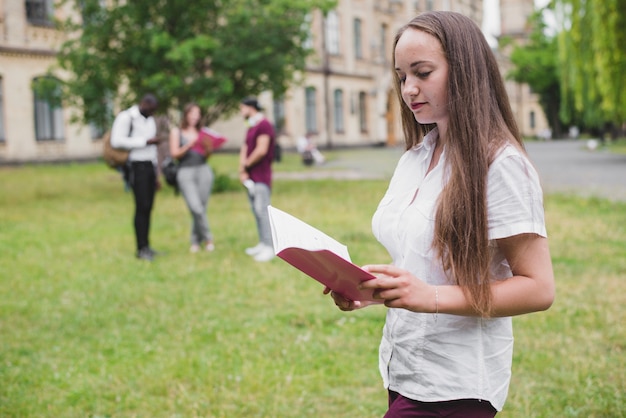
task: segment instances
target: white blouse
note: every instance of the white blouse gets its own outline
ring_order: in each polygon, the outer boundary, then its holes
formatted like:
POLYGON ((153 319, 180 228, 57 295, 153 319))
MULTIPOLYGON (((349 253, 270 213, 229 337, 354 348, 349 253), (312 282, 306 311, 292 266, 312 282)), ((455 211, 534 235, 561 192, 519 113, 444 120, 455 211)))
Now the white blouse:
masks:
MULTIPOLYGON (((436 322, 433 314, 415 313, 408 310, 389 308, 379 351, 379 367, 385 387, 411 399, 428 402, 470 398, 489 401, 497 410, 501 410, 506 399, 511 373, 513 342, 511 317, 489 319, 452 315, 438 314, 436 322)), ((408 271, 429 284, 448 285, 439 259, 432 247, 436 202, 445 183, 446 154, 444 149, 437 166, 426 176, 438 135, 436 128, 426 136, 421 144, 405 152, 399 161, 387 191, 380 203, 372 221, 373 234, 386 248, 393 260, 392 264, 408 271)), ((504 280, 512 275, 509 265, 494 240, 523 233, 534 233, 546 237, 542 191, 537 173, 524 154, 511 144, 503 148, 489 168, 487 190, 489 239, 494 255, 490 268, 496 280, 504 280)))

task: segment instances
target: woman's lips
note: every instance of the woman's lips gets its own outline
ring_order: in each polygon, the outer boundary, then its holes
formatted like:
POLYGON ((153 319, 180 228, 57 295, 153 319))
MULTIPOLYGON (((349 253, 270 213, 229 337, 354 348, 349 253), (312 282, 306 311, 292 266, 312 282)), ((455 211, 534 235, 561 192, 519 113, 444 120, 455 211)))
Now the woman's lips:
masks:
POLYGON ((410 106, 413 111, 419 110, 421 108, 425 105, 425 102, 412 102, 410 106))

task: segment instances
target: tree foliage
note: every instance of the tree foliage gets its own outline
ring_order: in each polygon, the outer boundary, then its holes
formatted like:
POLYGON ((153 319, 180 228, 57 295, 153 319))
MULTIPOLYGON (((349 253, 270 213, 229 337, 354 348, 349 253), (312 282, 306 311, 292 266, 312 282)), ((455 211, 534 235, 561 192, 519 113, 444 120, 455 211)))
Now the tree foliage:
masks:
POLYGON ((556 38, 546 35, 546 25, 542 17, 542 10, 538 10, 530 16, 529 20, 532 30, 526 44, 514 46, 510 58, 515 67, 506 75, 518 83, 527 83, 535 93, 539 95, 540 103, 553 131, 558 135, 561 131, 561 124, 559 118, 559 111, 561 99, 561 94, 558 65, 558 50, 556 38))
POLYGON ((64 99, 82 110, 79 120, 107 127, 113 117, 112 100, 124 107, 146 92, 152 92, 159 98, 162 110, 178 109, 188 102, 197 102, 205 111, 207 124, 233 111, 243 97, 267 91, 282 95, 292 83, 296 73, 304 69, 306 58, 311 51, 305 47, 311 30, 305 25, 306 15, 316 9, 326 10, 334 5, 334 0, 189 0, 112 0, 105 2, 98 0, 63 0, 79 11, 76 16, 60 23, 68 38, 58 53, 58 66, 65 72, 64 99))
POLYGON ((587 127, 603 127, 608 124, 620 126, 626 119, 626 0, 552 0, 560 24, 559 45, 559 61, 563 70, 561 87, 564 98, 562 109, 562 115, 565 121, 579 116, 587 127))

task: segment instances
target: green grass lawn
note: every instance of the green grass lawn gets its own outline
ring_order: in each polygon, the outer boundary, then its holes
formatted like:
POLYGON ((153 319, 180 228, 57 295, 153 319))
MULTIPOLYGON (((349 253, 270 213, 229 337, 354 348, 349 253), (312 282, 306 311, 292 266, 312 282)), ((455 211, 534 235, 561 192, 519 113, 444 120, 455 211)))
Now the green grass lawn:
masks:
MULTIPOLYGON (((280 260, 255 264, 242 250, 256 242, 256 232, 243 187, 212 195, 209 216, 217 247, 214 253, 188 253, 189 215, 181 197, 166 189, 159 192, 153 216, 152 245, 165 254, 150 264, 135 259, 131 219, 133 207, 131 194, 124 192, 118 176, 101 163, 0 168, 0 417, 381 417, 386 409, 386 395, 377 371, 377 350, 386 308, 378 306, 350 313, 340 312, 322 292, 322 286, 280 260)), ((546 197, 546 211, 557 284, 557 299, 551 310, 514 319, 516 341, 512 385, 502 417, 625 417, 626 367, 624 318, 626 297, 626 203, 553 195, 546 197)), ((389 257, 371 235, 370 219, 388 181, 276 180, 272 204, 301 218, 349 246, 354 263, 387 262, 389 257)), ((228 176, 236 166, 236 155, 217 154, 211 160, 216 171, 228 176)), ((277 170, 303 169, 289 155, 277 170)))

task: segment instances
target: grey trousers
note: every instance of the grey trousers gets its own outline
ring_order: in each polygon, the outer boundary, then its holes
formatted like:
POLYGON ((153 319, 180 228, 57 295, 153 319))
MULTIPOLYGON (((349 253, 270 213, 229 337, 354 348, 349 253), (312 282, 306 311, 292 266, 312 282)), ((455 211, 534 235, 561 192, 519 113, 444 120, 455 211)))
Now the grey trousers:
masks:
POLYGON ((267 184, 257 182, 254 186, 254 192, 248 195, 252 211, 254 215, 257 227, 259 238, 259 242, 271 247, 273 247, 273 243, 268 211, 268 205, 270 205, 271 190, 267 184))
POLYGON ((190 241, 192 245, 214 240, 210 230, 207 212, 209 200, 213 185, 214 179, 214 174, 212 168, 207 164, 180 168, 177 175, 178 186, 189 210, 192 218, 190 241))

